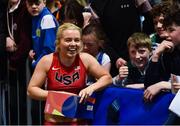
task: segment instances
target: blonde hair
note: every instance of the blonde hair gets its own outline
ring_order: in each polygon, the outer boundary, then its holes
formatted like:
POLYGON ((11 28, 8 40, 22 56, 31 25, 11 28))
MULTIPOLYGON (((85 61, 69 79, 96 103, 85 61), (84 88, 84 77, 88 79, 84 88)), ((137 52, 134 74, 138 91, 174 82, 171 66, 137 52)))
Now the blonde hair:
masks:
POLYGON ((79 31, 80 35, 80 38, 82 36, 82 32, 81 28, 71 23, 65 23, 61 25, 58 29, 56 36, 56 52, 59 51, 60 51, 59 45, 60 45, 61 38, 63 38, 63 32, 66 30, 75 30, 79 31))
POLYGON ((129 38, 127 44, 128 48, 132 45, 136 47, 134 48, 144 47, 148 48, 149 51, 152 51, 151 44, 151 40, 147 34, 139 32, 132 34, 129 38))

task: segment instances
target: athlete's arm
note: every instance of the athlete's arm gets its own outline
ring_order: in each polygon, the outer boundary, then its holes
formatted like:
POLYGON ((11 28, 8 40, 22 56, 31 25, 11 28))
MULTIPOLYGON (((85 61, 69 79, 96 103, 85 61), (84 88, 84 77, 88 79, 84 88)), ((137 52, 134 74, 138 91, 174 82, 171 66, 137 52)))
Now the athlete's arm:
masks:
POLYGON ((53 54, 48 54, 50 55, 47 55, 43 57, 42 58, 38 63, 33 74, 28 86, 27 91, 28 96, 29 96, 34 99, 39 100, 45 100, 48 94, 48 91, 41 88, 45 82, 46 81, 47 73, 50 68, 52 62, 53 54))

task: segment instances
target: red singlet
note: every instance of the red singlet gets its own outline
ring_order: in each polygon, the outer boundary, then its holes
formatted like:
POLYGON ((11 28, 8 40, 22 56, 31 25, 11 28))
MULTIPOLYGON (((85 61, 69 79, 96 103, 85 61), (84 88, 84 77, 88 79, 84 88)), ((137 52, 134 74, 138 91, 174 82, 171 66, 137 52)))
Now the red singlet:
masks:
POLYGON ((48 90, 65 91, 77 94, 84 88, 85 88, 86 84, 86 69, 84 65, 81 60, 79 54, 77 57, 76 55, 75 62, 69 67, 67 67, 60 63, 59 57, 58 53, 54 53, 53 55, 53 59, 52 64, 49 70, 48 75, 48 81, 47 88, 48 90))

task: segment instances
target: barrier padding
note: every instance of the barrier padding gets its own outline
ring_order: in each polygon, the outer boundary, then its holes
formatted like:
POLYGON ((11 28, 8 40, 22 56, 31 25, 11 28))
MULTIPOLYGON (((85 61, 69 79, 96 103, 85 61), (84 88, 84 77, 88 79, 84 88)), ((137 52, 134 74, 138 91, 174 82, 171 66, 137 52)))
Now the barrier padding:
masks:
POLYGON ((165 92, 161 93, 154 98, 152 102, 145 102, 143 99, 143 90, 138 89, 122 88, 113 87, 109 87, 104 90, 96 94, 96 101, 94 114, 93 125, 107 125, 111 124, 126 125, 141 125, 146 124, 151 125, 155 124, 158 125, 162 125, 167 120, 169 112, 168 108, 171 102, 174 97, 174 94, 167 92, 165 92))

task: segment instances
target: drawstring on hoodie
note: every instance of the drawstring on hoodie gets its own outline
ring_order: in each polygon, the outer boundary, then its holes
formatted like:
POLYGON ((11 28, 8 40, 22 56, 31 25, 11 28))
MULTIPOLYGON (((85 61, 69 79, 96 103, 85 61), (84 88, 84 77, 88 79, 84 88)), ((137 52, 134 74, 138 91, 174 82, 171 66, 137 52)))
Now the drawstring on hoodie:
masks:
POLYGON ((13 27, 14 23, 13 18, 13 13, 12 12, 16 10, 18 7, 21 1, 22 0, 19 0, 17 4, 11 7, 10 6, 10 2, 8 2, 7 15, 7 25, 9 36, 12 37, 10 38, 14 40, 14 36, 13 38, 14 34, 13 27), (11 26, 11 30, 10 28, 9 17, 9 13, 12 13, 11 26))
POLYGON ((14 37, 12 36, 14 36, 13 29, 13 15, 11 21, 12 26, 11 24, 11 30, 10 27, 9 18, 9 14, 8 7, 9 9, 9 5, 8 3, 7 14, 7 25, 8 31, 10 38, 12 38, 14 41, 14 37))

